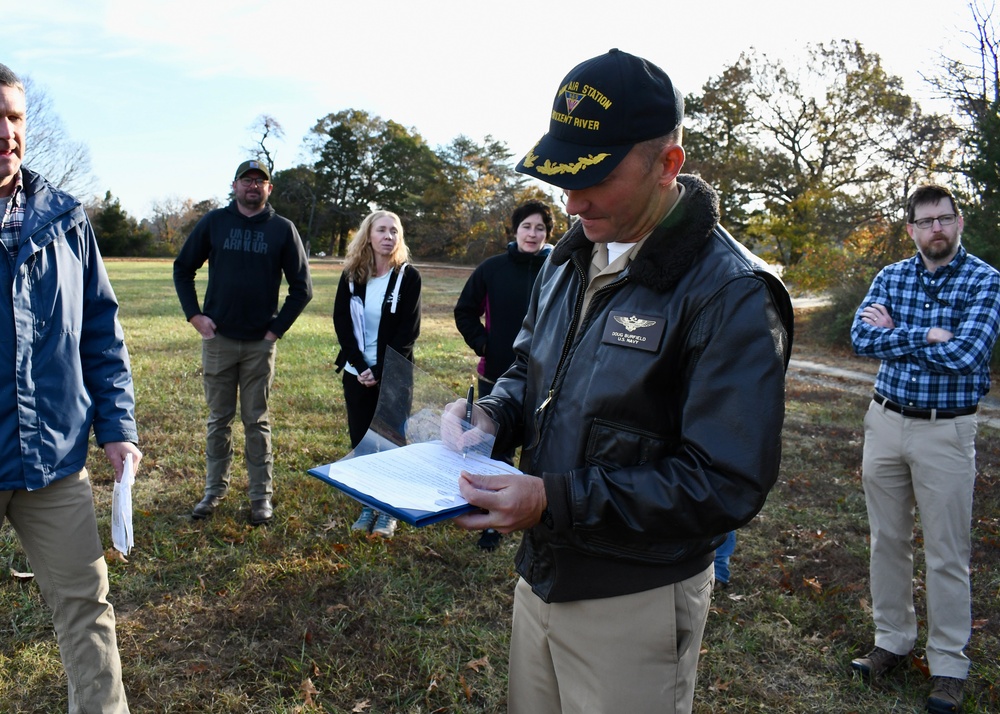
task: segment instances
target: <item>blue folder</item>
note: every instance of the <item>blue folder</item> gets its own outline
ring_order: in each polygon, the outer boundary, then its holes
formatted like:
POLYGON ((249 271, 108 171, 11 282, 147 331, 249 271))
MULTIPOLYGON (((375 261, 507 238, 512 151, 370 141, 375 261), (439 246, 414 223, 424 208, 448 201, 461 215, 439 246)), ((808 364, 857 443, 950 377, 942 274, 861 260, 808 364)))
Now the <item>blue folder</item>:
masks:
POLYGON ((329 475, 331 464, 327 464, 307 470, 309 474, 342 491, 361 503, 379 511, 387 513, 398 519, 416 527, 421 527, 456 517, 460 515, 478 510, 476 506, 465 504, 449 507, 436 511, 431 511, 397 508, 376 499, 367 494, 345 485, 329 475))

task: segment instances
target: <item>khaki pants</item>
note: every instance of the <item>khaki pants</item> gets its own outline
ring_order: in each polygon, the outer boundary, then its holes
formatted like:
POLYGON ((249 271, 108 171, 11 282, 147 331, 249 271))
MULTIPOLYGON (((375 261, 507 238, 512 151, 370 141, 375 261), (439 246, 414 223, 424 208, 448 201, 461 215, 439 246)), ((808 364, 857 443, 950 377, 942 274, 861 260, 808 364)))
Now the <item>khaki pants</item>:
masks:
POLYGON ((547 604, 537 597, 523 578, 516 585, 511 642, 508 707, 510 714, 654 714, 682 714, 692 710, 698 657, 712 593, 713 566, 685 581, 644 592, 610 598, 547 604))
POLYGON ((276 343, 265 340, 252 341, 234 340, 217 334, 214 338, 203 340, 203 383, 209 414, 207 425, 206 466, 206 495, 225 496, 229 489, 233 451, 231 425, 235 416, 238 396, 245 437, 245 456, 248 472, 250 501, 272 496, 273 459, 268 404, 269 394, 274 378, 276 343))
POLYGON ((908 653, 917 640, 917 623, 913 602, 913 532, 915 524, 915 509, 919 509, 925 551, 928 634, 926 652, 931 675, 966 679, 970 663, 964 652, 971 633, 970 538, 975 469, 976 414, 938 421, 906 418, 872 402, 866 415, 863 466, 863 481, 871 533, 870 576, 876 645, 898 654, 908 653))
POLYGON ((61 657, 68 681, 70 714, 123 714, 129 711, 121 678, 121 667, 116 639, 114 611, 107 599, 109 589, 107 568, 98 532, 89 477, 85 469, 39 490, 0 491, 0 512, 12 525, 26 554, 40 591, 51 610, 61 657))

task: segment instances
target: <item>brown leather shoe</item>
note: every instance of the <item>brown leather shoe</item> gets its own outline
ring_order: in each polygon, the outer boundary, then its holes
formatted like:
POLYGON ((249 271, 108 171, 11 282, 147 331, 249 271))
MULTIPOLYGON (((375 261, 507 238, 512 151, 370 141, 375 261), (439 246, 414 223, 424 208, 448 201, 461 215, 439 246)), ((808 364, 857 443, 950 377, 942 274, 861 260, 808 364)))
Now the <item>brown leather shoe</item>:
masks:
POLYGON ((261 525, 270 522, 273 516, 273 509, 270 498, 251 501, 251 506, 250 521, 252 525, 261 525))
POLYGON ((194 507, 191 514, 194 519, 198 520, 210 517, 223 499, 223 496, 209 495, 205 495, 203 499, 194 507))
POLYGON ((851 669, 865 680, 870 682, 887 673, 909 660, 911 654, 895 654, 883 648, 876 646, 872 651, 863 657, 855 658, 851 663, 851 669))
POLYGON ((941 676, 931 676, 932 688, 927 703, 927 711, 933 714, 944 714, 960 711, 963 698, 963 687, 966 680, 941 676))

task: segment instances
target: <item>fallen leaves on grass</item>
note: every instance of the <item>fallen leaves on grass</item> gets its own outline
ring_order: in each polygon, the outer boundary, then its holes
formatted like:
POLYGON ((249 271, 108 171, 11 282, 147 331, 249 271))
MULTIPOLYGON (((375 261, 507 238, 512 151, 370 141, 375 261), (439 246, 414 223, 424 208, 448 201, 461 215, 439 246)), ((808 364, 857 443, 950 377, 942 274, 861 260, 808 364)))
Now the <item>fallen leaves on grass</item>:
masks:
POLYGON ((932 676, 928 665, 924 658, 921 657, 911 656, 912 665, 924 675, 928 679, 932 676))
POLYGON ((803 584, 817 594, 822 594, 823 588, 818 578, 803 578, 803 584))
POLYGON ((105 551, 105 558, 108 564, 118 562, 125 563, 129 562, 121 552, 114 548, 112 548, 105 551))
POLYGON ((26 582, 31 580, 34 578, 34 574, 29 572, 19 572, 13 568, 9 569, 11 575, 13 579, 19 582, 26 582))
POLYGON ((424 546, 423 550, 426 555, 437 559, 443 561, 447 560, 434 549, 428 546, 424 546))
POLYGON ((729 682, 724 682, 720 679, 716 679, 715 683, 709 686, 709 690, 719 692, 724 692, 728 690, 730 685, 729 682))
POLYGON ((301 682, 299 689, 304 698, 303 705, 306 706, 313 706, 314 704, 312 696, 319 693, 312 681, 311 678, 307 678, 301 682))
POLYGON ((484 657, 470 661, 465 664, 465 668, 474 670, 475 672, 479 672, 481 668, 492 670, 488 656, 484 656, 484 657))
POLYGON ((371 705, 370 700, 367 699, 357 702, 351 710, 352 714, 360 714, 364 712, 369 709, 371 705))

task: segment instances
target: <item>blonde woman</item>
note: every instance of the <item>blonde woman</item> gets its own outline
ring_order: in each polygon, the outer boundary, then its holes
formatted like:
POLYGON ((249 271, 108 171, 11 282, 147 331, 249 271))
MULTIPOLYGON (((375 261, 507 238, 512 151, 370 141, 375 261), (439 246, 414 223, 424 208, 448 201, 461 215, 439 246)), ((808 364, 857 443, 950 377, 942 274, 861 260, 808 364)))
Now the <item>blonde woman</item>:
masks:
MULTIPOLYGON (((342 370, 345 403, 352 450, 360 443, 373 419, 378 401, 386 348, 391 348, 412 362, 414 345, 420 330, 421 302, 421 278, 417 269, 408 263, 410 256, 399 217, 395 213, 379 210, 365 217, 350 243, 334 304, 333 321, 340 349, 336 362, 338 372, 342 370)), ((366 507, 352 528, 388 538, 392 536, 396 527, 396 519, 366 507)))

